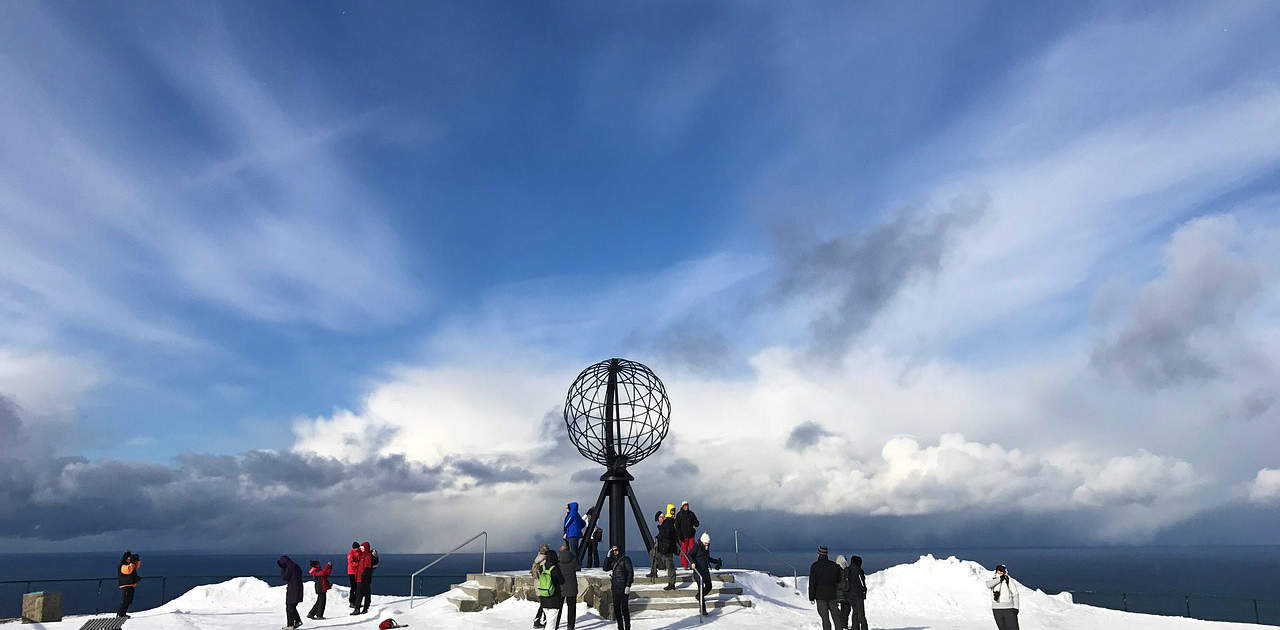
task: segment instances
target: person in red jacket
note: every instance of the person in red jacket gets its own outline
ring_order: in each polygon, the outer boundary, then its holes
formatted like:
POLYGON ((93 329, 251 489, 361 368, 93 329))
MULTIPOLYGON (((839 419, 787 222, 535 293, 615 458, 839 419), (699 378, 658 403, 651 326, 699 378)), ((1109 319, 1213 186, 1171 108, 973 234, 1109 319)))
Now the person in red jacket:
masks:
POLYGON ((309 574, 314 578, 315 589, 317 596, 316 602, 306 617, 310 619, 323 619, 326 605, 327 596, 327 592, 331 587, 330 577, 332 569, 331 563, 326 563, 322 569, 318 561, 312 560, 310 564, 309 574))
POLYGON ((359 571, 358 577, 359 585, 358 594, 354 602, 356 605, 351 615, 367 614, 371 601, 371 588, 374 568, 377 564, 376 553, 373 549, 370 542, 366 541, 359 546, 360 558, 357 567, 359 571))
POLYGON ((359 594, 360 558, 361 555, 359 543, 353 541, 351 548, 347 555, 347 573, 349 581, 350 590, 349 595, 349 607, 354 610, 358 607, 357 603, 359 594))

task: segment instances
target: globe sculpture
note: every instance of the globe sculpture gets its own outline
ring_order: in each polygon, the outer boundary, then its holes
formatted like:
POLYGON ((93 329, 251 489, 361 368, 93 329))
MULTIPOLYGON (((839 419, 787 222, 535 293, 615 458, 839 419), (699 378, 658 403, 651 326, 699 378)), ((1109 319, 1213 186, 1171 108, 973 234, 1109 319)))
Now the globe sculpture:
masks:
MULTIPOLYGON (((613 358, 592 365, 583 370, 569 388, 564 410, 564 420, 571 441, 584 457, 607 467, 601 478, 603 486, 595 505, 594 520, 599 521, 605 499, 609 499, 610 545, 625 550, 625 509, 629 502, 648 551, 653 548, 653 539, 631 485, 634 478, 626 469, 656 452, 668 432, 671 406, 662 382, 647 366, 627 359, 613 358)), ((580 558, 585 546, 585 538, 578 552, 580 558)))

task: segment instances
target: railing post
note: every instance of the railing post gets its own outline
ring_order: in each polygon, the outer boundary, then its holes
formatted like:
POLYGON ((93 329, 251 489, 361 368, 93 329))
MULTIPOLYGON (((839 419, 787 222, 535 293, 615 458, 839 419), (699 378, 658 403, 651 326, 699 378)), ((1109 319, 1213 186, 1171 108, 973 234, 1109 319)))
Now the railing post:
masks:
POLYGON ((1253 599, 1253 606, 1255 614, 1255 623, 1261 624, 1260 619, 1258 603, 1258 599, 1253 599))
POLYGON ((1184 598, 1186 610, 1186 616, 1191 618, 1190 600, 1189 595, 1184 595, 1184 598))
POLYGON ((167 602, 167 576, 161 576, 161 597, 160 606, 167 602))
POLYGON ((739 542, 739 530, 735 529, 734 532, 735 561, 735 568, 741 569, 740 555, 739 542))
POLYGON ((1127 601, 1127 593, 1121 592, 1122 596, 1123 608, 1125 612, 1129 612, 1127 601))
MULTIPOLYGON (((487 532, 483 532, 482 549, 482 575, 487 574, 487 532)), ((576 553, 576 550, 573 551, 576 553)))
POLYGON ((101 611, 100 605, 101 603, 101 589, 103 580, 99 579, 97 582, 97 593, 95 599, 94 610, 95 614, 101 611))

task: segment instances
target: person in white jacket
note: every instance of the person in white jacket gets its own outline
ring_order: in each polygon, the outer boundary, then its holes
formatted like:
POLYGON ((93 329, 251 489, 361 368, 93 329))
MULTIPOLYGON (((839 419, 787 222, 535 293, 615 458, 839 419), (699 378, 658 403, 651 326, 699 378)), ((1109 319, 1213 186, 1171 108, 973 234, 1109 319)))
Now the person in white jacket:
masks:
POLYGON ((1019 591, 1015 581, 1011 579, 1005 566, 1002 564, 997 566, 993 577, 986 582, 986 586, 992 591, 992 607, 994 617, 998 630, 1019 630, 1018 611, 1020 602, 1019 597, 1019 591))

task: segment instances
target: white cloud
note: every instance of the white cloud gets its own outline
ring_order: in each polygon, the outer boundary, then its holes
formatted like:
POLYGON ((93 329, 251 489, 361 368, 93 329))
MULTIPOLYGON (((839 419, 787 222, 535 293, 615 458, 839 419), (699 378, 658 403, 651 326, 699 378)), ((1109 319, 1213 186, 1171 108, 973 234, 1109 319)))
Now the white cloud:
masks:
POLYGON ((1274 503, 1280 499, 1280 469, 1265 468, 1258 471, 1249 488, 1249 497, 1252 502, 1264 504, 1274 503))

